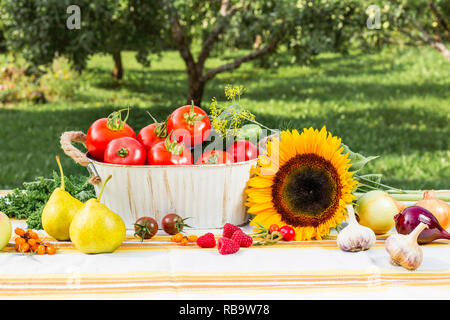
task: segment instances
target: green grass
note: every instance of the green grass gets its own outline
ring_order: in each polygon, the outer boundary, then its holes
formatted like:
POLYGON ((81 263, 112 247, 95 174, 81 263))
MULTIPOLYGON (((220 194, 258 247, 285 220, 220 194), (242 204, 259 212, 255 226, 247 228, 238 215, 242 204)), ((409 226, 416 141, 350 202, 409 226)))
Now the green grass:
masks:
MULTIPOLYGON (((261 69, 247 63, 234 72, 221 74, 207 85, 203 105, 207 106, 210 99, 215 96, 220 100, 224 100, 223 87, 228 83, 244 85, 249 90, 242 100, 255 114, 259 121, 272 128, 291 126, 299 129, 311 126, 319 128, 324 125, 335 135, 341 136, 344 143, 350 146, 352 150, 368 155, 380 155, 378 159, 369 164, 364 171, 382 173, 384 183, 405 189, 449 189, 450 167, 450 64, 438 53, 428 48, 390 48, 380 53, 369 55, 357 53, 344 57, 332 54, 321 55, 314 66, 283 66, 276 69, 261 69)), ((177 52, 167 52, 159 59, 154 60, 151 69, 145 69, 135 61, 133 52, 124 54, 125 78, 119 84, 111 80, 112 60, 109 56, 97 55, 89 62, 88 69, 80 78, 80 88, 73 100, 52 102, 44 105, 21 104, 0 107, 0 135, 1 139, 0 176, 0 189, 13 188, 40 175, 49 176, 57 167, 53 156, 60 155, 66 174, 87 174, 86 169, 77 165, 63 154, 59 145, 59 137, 62 132, 70 130, 81 130, 85 132, 93 121, 108 114, 116 108, 134 105, 129 122, 137 131, 149 122, 147 110, 161 120, 175 108, 186 102, 186 76, 183 62, 177 52)), ((216 65, 221 62, 213 57, 208 65, 216 65)))

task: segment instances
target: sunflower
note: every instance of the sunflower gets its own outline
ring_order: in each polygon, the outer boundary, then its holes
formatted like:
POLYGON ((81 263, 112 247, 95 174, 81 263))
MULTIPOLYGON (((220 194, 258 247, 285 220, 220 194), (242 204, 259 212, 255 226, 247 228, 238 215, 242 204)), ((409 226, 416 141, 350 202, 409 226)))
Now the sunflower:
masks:
POLYGON ((348 154, 343 154, 343 149, 340 138, 332 136, 324 127, 319 131, 312 128, 306 129, 300 134, 297 130, 281 132, 280 139, 274 138, 266 143, 267 153, 258 157, 258 166, 251 168, 251 175, 246 188, 248 213, 255 215, 250 224, 254 226, 258 223, 268 228, 272 224, 292 226, 296 233, 295 240, 308 240, 315 239, 320 240, 323 236, 328 234, 331 228, 336 228, 346 217, 346 210, 345 206, 354 200, 353 191, 358 183, 353 178, 353 173, 349 171, 351 165, 348 154))

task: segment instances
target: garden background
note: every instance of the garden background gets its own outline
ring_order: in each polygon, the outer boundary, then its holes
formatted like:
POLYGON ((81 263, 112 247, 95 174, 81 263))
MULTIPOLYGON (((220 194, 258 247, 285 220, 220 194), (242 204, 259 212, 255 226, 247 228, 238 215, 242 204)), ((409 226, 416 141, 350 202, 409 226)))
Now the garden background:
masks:
POLYGON ((0 159, 0 189, 10 189, 41 176, 50 177, 57 168, 54 156, 60 154, 66 175, 87 175, 87 171, 65 156, 60 148, 59 137, 63 131, 80 130, 86 132, 92 122, 118 109, 131 107, 129 123, 136 131, 152 122, 147 112, 162 121, 173 109, 193 100, 207 110, 212 98, 225 99, 223 89, 226 84, 243 85, 247 90, 240 102, 254 113, 258 121, 271 128, 325 127, 353 150, 367 156, 381 156, 364 167, 365 173, 382 173, 384 183, 403 189, 448 189, 450 174, 450 83, 449 24, 450 2, 406 0, 383 1, 325 0, 272 1, 194 0, 179 1, 159 0, 47 0, 0 0, 0 137, 2 153, 0 159), (66 9, 75 4, 80 10, 80 27, 76 26, 77 11, 66 9))

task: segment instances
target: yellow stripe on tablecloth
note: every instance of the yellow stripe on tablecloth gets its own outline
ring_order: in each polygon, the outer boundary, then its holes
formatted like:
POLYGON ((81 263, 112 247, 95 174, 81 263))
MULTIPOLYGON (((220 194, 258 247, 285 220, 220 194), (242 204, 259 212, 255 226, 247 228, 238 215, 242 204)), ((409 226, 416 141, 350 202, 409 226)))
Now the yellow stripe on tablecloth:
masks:
MULTIPOLYGON (((190 243, 186 246, 182 246, 178 243, 173 242, 169 240, 165 240, 164 236, 160 237, 156 237, 143 242, 139 241, 134 241, 126 239, 116 251, 117 252, 136 252, 170 250, 176 249, 183 250, 187 249, 206 250, 218 250, 216 249, 207 249, 198 247, 195 243, 190 243)), ((250 248, 243 248, 243 250, 264 249, 269 249, 274 250, 290 248, 303 249, 315 248, 339 250, 339 249, 335 240, 315 240, 311 241, 298 241, 280 242, 274 245, 266 246, 253 246, 250 248)), ((60 242, 48 237, 44 237, 43 241, 52 243, 57 249, 57 253, 63 253, 78 252, 72 242, 60 242)), ((427 247, 446 247, 450 244, 450 240, 440 240, 427 245, 427 247)), ((14 242, 15 236, 4 250, 7 252, 15 252, 14 247, 14 242)), ((384 248, 384 240, 377 240, 372 249, 379 249, 384 248)))
POLYGON ((78 283, 83 282, 92 282, 101 283, 106 280, 109 283, 126 281, 128 282, 137 281, 141 282, 146 281, 201 281, 260 281, 265 282, 288 281, 309 281, 313 280, 318 281, 354 281, 364 279, 370 279, 379 278, 410 281, 423 280, 429 281, 439 279, 450 280, 450 271, 442 272, 412 272, 408 271, 400 272, 396 272, 381 270, 360 273, 347 270, 329 270, 318 273, 311 272, 295 273, 259 272, 253 273, 226 272, 224 273, 207 273, 165 272, 138 272, 124 273, 102 274, 78 274, 76 276, 61 274, 43 274, 23 275, 19 276, 15 275, 0 276, 0 283, 15 283, 27 281, 30 283, 45 283, 49 284, 49 282, 62 283, 72 282, 76 279, 78 283))
POLYGON ((356 289, 365 289, 361 291, 371 291, 374 289, 398 287, 398 285, 419 287, 421 286, 450 288, 450 281, 443 281, 431 284, 428 282, 403 284, 383 282, 370 285, 366 283, 351 283, 319 284, 317 283, 301 285, 297 284, 271 285, 263 284, 256 284, 246 285, 248 284, 235 283, 228 285, 213 285, 209 284, 203 285, 163 285, 157 286, 153 285, 145 286, 115 287, 91 288, 73 288, 69 289, 61 288, 33 288, 29 287, 9 289, 0 289, 0 296, 29 296, 56 295, 60 298, 65 295, 97 295, 118 293, 125 294, 131 294, 133 293, 143 295, 167 293, 176 293, 182 290, 189 293, 202 292, 210 294, 215 293, 222 294, 226 291, 235 293, 244 292, 250 292, 261 293, 261 290, 282 293, 291 292, 295 291, 300 292, 306 290, 325 291, 329 290, 344 289, 347 291, 353 291, 356 289))

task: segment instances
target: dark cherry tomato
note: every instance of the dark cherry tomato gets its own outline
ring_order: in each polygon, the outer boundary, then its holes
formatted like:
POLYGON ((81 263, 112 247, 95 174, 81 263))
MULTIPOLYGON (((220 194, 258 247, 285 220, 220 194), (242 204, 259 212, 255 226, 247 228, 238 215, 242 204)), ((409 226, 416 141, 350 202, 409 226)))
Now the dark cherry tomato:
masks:
POLYGON ((189 165, 193 164, 193 158, 190 150, 185 147, 184 144, 169 140, 168 136, 164 142, 160 142, 156 144, 152 147, 148 153, 147 160, 148 165, 189 165))
POLYGON ((191 227, 188 225, 184 223, 186 222, 183 222, 189 218, 181 218, 179 215, 172 213, 164 216, 161 223, 162 225, 163 230, 167 233, 171 235, 174 235, 183 231, 184 227, 191 227))
POLYGON ((227 151, 231 156, 232 154, 234 162, 239 162, 246 161, 257 158, 259 153, 257 147, 252 143, 246 140, 240 140, 235 142, 230 146, 228 147, 227 151))
POLYGON ((136 138, 136 135, 134 131, 126 122, 128 117, 124 120, 121 119, 121 114, 122 110, 111 113, 107 118, 102 118, 95 121, 88 130, 86 138, 86 145, 89 155, 93 157, 95 160, 103 162, 105 150, 109 142, 117 138, 126 137, 136 138))
POLYGON ((174 110, 167 120, 167 131, 169 134, 173 134, 174 139, 178 142, 182 142, 189 148, 200 144, 208 138, 211 128, 210 120, 206 112, 197 106, 191 105, 185 105, 174 110))
POLYGON ((155 236, 158 230, 158 224, 156 220, 154 218, 150 217, 142 217, 138 219, 137 219, 134 225, 135 230, 135 234, 133 235, 140 237, 142 241, 145 239, 149 239, 155 236))
POLYGON ((269 228, 269 233, 271 234, 276 231, 279 231, 280 229, 278 225, 276 224, 272 224, 269 228))
POLYGON ((292 227, 288 226, 284 226, 280 228, 279 231, 282 234, 284 242, 285 241, 290 241, 294 239, 295 237, 295 231, 292 227))
POLYGON ((231 155, 226 152, 219 150, 213 150, 203 153, 201 156, 196 162, 195 164, 228 164, 233 163, 233 159, 231 155))
POLYGON ((130 137, 121 137, 113 140, 107 145, 104 156, 104 162, 108 163, 126 165, 144 165, 146 161, 147 152, 144 146, 137 140, 130 137))
POLYGON ((149 125, 148 125, 140 130, 137 137, 138 141, 145 147, 148 152, 156 143, 163 142, 167 136, 166 123, 154 123, 149 125))

